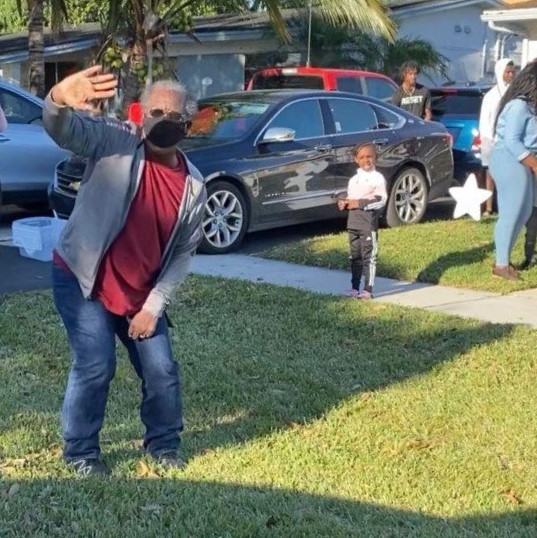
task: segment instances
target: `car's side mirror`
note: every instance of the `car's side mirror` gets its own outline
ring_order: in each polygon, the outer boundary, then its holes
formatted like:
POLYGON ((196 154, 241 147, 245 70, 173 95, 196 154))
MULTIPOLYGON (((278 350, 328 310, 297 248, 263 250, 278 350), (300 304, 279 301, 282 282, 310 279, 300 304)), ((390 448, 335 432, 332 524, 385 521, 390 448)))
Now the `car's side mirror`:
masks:
POLYGON ((259 142, 264 144, 269 143, 279 143, 293 141, 295 136, 295 131, 292 129, 280 127, 274 127, 268 129, 265 133, 262 138, 259 142))

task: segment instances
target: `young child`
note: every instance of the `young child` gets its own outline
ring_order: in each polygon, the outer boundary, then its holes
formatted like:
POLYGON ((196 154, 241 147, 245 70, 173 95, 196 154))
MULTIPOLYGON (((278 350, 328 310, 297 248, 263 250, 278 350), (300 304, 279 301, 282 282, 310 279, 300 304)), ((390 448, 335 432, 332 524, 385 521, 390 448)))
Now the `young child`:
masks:
POLYGON ((337 202, 338 208, 349 211, 347 225, 349 237, 352 280, 352 289, 349 293, 350 297, 362 299, 371 299, 376 271, 376 260, 378 248, 378 230, 380 210, 384 208, 387 198, 386 182, 384 176, 376 170, 376 147, 371 142, 357 146, 354 150, 354 160, 358 167, 357 173, 349 179, 347 193, 347 198, 337 202), (362 274, 364 278, 364 286, 360 292, 362 274))

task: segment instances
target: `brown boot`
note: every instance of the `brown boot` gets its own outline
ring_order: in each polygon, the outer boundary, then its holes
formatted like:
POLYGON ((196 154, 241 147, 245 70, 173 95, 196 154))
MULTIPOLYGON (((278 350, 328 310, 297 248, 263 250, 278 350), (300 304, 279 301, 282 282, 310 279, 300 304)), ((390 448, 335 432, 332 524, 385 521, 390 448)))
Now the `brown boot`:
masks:
POLYGON ((519 281, 519 276, 516 270, 511 265, 507 266, 502 266, 494 265, 492 271, 492 275, 498 277, 503 278, 512 281, 519 281))

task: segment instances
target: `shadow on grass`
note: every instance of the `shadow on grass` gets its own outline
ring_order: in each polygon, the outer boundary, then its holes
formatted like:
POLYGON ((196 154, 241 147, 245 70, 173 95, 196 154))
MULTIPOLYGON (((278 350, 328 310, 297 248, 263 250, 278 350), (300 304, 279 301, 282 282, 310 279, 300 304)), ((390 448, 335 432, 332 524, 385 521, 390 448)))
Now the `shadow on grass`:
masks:
MULTIPOLYGON (((102 538, 121 536, 153 538, 168 536, 211 537, 304 537, 443 538, 467 536, 493 538, 531 538, 537 534, 537 510, 525 509, 497 514, 476 515, 458 518, 446 518, 367 503, 284 490, 209 482, 203 483, 185 479, 169 480, 122 480, 111 478, 104 479, 31 480, 19 483, 19 491, 0 503, 0 534, 7 537, 50 536, 98 536, 102 538)), ((7 491, 12 482, 2 481, 0 489, 7 491)))
POLYGON ((449 253, 440 257, 436 260, 432 262, 418 274, 416 280, 420 282, 425 282, 434 284, 438 284, 444 273, 448 270, 454 267, 461 267, 482 262, 489 257, 490 253, 494 251, 494 243, 490 244, 468 250, 449 253))
MULTIPOLYGON (((421 375, 478 347, 509 337, 514 326, 488 325, 401 308, 369 305, 258 284, 208 278, 193 278, 171 313, 177 328, 172 332, 172 345, 182 366, 184 403, 187 427, 184 437, 187 458, 209 449, 237 444, 320 417, 351 396, 384 388, 412 377, 421 375)), ((0 331, 6 338, 0 350, 0 379, 0 424, 17 437, 19 431, 46 429, 43 441, 28 441, 31 450, 44 450, 52 444, 59 443, 58 418, 68 366, 67 347, 48 294, 19 296, 20 302, 6 301, 0 331), (14 324, 4 325, 6 311, 14 324)), ((139 382, 130 367, 123 364, 111 388, 106 428, 103 432, 104 445, 136 439, 142 435, 138 416, 139 382)), ((17 450, 25 451, 24 441, 16 441, 17 450)))
MULTIPOLYGON (((375 391, 423 374, 476 348, 507 338, 512 334, 513 326, 486 325, 475 322, 466 323, 456 318, 436 317, 400 308, 369 309, 340 300, 307 296, 308 310, 298 319, 293 313, 302 299, 295 290, 285 290, 276 303, 270 304, 271 290, 258 287, 255 293, 265 297, 265 303, 251 296, 249 323, 238 331, 227 335, 220 340, 221 348, 217 351, 205 347, 205 364, 187 362, 185 370, 187 406, 202 412, 203 418, 200 422, 213 424, 210 430, 192 431, 190 441, 200 449, 245 441, 297 423, 313 420, 328 412, 343 400, 358 393, 375 391), (205 394, 224 394, 229 404, 221 406, 222 412, 236 418, 226 423, 215 423, 216 418, 209 407, 203 403, 205 394), (277 329, 269 323, 270 319, 280 319, 283 323, 277 329), (255 332, 258 326, 254 348, 247 331, 255 332)), ((198 314, 208 321, 207 330, 215 329, 202 302, 198 314)), ((224 318, 233 316, 233 306, 223 306, 224 318)), ((225 287, 233 287, 234 283, 224 283, 225 287)))

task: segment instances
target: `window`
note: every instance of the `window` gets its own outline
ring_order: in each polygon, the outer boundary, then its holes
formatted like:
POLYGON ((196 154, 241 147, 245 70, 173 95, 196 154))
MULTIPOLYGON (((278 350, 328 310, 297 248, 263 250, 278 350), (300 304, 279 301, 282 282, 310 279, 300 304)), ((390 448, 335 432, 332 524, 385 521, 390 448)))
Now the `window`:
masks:
POLYGON ((356 76, 337 76, 337 89, 340 91, 344 91, 359 94, 363 93, 362 89, 362 85, 361 78, 356 76))
POLYGON ((396 127, 400 120, 399 116, 383 108, 379 107, 373 107, 377 118, 378 128, 381 129, 390 129, 396 127))
POLYGON ((280 74, 276 75, 269 75, 265 76, 261 75, 256 75, 253 80, 252 89, 291 89, 295 88, 314 89, 324 89, 324 85, 323 78, 319 76, 301 75, 289 75, 280 74))
POLYGON ((41 120, 42 114, 41 108, 32 102, 22 97, 8 91, 0 90, 0 105, 2 108, 9 124, 28 124, 34 122, 38 119, 41 120))
POLYGON ((331 110, 337 134, 354 133, 362 131, 368 131, 378 129, 377 120, 372 108, 369 104, 363 102, 358 100, 344 99, 328 99, 330 111, 331 110))
POLYGON ((290 104, 278 113, 269 123, 268 128, 273 128, 278 127, 291 129, 295 131, 295 139, 303 139, 324 136, 324 126, 321 112, 319 104, 316 99, 307 99, 290 104))
POLYGON ((438 119, 447 114, 468 115, 478 117, 480 111, 482 99, 482 95, 476 92, 472 93, 468 92, 433 91, 431 102, 433 118, 438 119))
POLYGON ((384 79, 380 78, 366 78, 367 95, 387 102, 389 101, 394 93, 396 88, 390 83, 384 79))
POLYGON ((240 138, 246 136, 269 106, 269 103, 259 102, 255 102, 251 100, 246 100, 242 101, 225 101, 205 102, 200 104, 200 108, 192 120, 187 136, 189 138, 206 138, 226 140, 231 140, 240 138))

